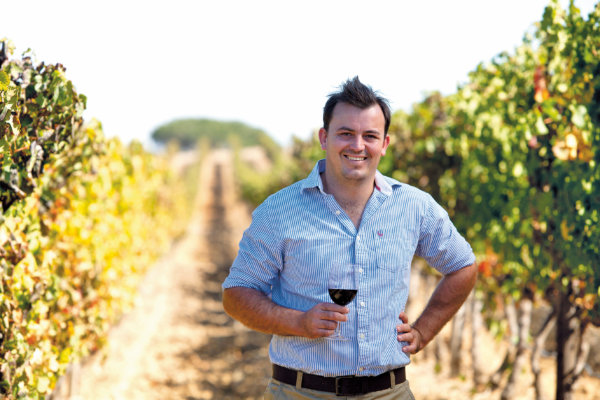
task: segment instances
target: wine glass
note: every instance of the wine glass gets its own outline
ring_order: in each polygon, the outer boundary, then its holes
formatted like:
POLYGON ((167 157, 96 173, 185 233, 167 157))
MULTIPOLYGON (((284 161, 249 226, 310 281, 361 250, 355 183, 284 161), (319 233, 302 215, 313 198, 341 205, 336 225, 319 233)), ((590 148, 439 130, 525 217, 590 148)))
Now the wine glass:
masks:
MULTIPOLYGON (((333 302, 344 307, 348 304, 355 298, 358 289, 357 276, 357 270, 359 267, 355 264, 347 263, 333 262, 331 268, 328 281, 328 288, 329 294, 333 302)), ((327 337, 327 339, 336 340, 349 340, 340 334, 340 323, 338 321, 334 334, 327 337)))

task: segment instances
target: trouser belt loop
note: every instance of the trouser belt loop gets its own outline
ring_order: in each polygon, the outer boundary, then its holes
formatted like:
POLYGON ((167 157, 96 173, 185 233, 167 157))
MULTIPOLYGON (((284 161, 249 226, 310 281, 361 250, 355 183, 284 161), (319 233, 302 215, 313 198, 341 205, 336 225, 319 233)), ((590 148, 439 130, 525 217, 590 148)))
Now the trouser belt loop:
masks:
POLYGON ((396 384, 396 381, 395 374, 393 370, 389 371, 391 386, 392 389, 395 388, 396 384))
POLYGON ((297 389, 301 389, 302 387, 302 381, 303 373, 302 371, 298 371, 296 377, 296 387, 297 389))

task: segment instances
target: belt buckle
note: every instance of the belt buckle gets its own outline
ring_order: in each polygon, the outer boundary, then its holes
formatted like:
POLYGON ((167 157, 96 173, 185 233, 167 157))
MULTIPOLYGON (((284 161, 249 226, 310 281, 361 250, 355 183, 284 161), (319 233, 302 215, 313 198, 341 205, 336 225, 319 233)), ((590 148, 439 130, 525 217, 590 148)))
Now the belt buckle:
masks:
POLYGON ((335 392, 336 396, 344 396, 353 395, 357 393, 346 392, 343 392, 342 382, 347 379, 351 379, 357 377, 354 375, 348 375, 344 376, 341 376, 335 377, 335 392))

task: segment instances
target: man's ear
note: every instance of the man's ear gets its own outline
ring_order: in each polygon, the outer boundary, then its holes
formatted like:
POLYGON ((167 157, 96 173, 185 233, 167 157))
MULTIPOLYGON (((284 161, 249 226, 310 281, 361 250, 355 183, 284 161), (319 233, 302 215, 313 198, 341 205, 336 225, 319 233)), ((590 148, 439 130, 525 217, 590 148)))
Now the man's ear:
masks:
POLYGON ((321 128, 319 131, 319 139, 321 146, 322 150, 326 150, 327 132, 324 128, 321 128))
POLYGON ((382 146, 381 156, 385 156, 387 148, 388 148, 390 141, 390 137, 387 133, 384 139, 383 148, 382 146))

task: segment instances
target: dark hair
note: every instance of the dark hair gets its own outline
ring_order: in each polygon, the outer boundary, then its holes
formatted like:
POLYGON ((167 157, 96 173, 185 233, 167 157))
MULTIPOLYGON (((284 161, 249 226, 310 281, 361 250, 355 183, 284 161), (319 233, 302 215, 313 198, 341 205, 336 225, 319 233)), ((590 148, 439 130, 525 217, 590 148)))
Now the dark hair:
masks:
POLYGON ((323 114, 323 128, 327 131, 332 117, 335 106, 340 102, 345 103, 364 109, 372 106, 378 104, 382 110, 385 120, 385 125, 384 136, 387 134, 391 118, 391 113, 388 100, 382 97, 370 87, 360 82, 357 75, 353 79, 349 79, 341 86, 339 91, 331 93, 324 107, 323 114))

